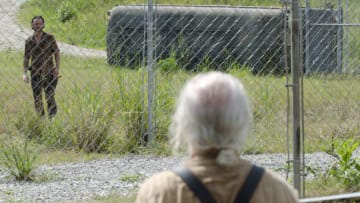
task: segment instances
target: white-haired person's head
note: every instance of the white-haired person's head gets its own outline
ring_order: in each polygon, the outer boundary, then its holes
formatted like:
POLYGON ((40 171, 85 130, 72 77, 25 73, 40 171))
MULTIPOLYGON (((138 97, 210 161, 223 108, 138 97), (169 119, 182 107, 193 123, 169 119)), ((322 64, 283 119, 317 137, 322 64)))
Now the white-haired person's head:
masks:
POLYGON ((229 74, 216 71, 199 74, 187 82, 184 87, 178 98, 177 104, 170 128, 170 134, 173 136, 172 141, 175 150, 182 149, 187 150, 190 155, 208 151, 216 152, 216 159, 219 164, 231 166, 239 157, 239 153, 244 145, 251 125, 252 116, 247 94, 240 80, 229 74))

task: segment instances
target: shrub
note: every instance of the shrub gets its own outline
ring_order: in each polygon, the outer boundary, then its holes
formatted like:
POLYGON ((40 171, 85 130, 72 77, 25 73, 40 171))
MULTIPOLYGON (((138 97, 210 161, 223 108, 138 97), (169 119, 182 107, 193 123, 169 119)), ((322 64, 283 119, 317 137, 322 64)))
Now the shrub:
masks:
MULTIPOLYGON (((114 92, 113 99, 118 104, 116 109, 119 114, 120 121, 119 126, 123 132, 120 137, 121 146, 119 146, 123 152, 129 152, 136 153, 141 151, 142 147, 145 143, 146 127, 147 123, 145 119, 147 115, 145 105, 142 101, 147 97, 141 87, 144 82, 139 78, 133 78, 128 75, 126 71, 116 70, 113 75, 116 87, 114 92)), ((141 70, 134 70, 136 72, 141 70)), ((132 72, 133 70, 128 70, 132 72)))
MULTIPOLYGON (((112 105, 102 97, 101 89, 91 88, 90 87, 83 89, 75 88, 72 95, 74 99, 70 106, 64 110, 69 122, 63 126, 67 126, 64 139, 63 143, 67 143, 74 146, 71 147, 80 149, 86 152, 108 152, 112 141, 110 137, 109 132, 112 123, 114 111, 112 105)), ((58 136, 57 139, 63 139, 62 137, 58 136)))
POLYGON ((170 58, 163 59, 158 61, 157 66, 158 69, 163 73, 171 73, 175 72, 180 69, 180 68, 177 63, 175 57, 168 57, 170 58))
POLYGON ((38 116, 31 113, 29 112, 31 111, 27 111, 25 112, 24 112, 19 116, 17 121, 15 122, 15 126, 19 132, 25 134, 26 137, 31 139, 32 138, 41 136, 43 131, 44 124, 42 119, 38 116))
POLYGON ((354 142, 351 138, 341 143, 339 142, 334 142, 335 152, 335 156, 337 161, 330 169, 329 174, 339 181, 339 182, 343 183, 347 190, 351 191, 355 191, 360 189, 360 161, 359 157, 354 157, 353 154, 359 145, 359 142, 354 142))
POLYGON ((14 142, 3 142, 1 145, 0 156, 0 160, 2 165, 7 172, 17 180, 20 181, 24 180, 29 181, 33 180, 33 175, 32 173, 34 169, 34 162, 36 158, 36 154, 29 151, 28 146, 26 140, 22 145, 18 143, 14 142))
POLYGON ((60 22, 64 23, 73 19, 76 18, 76 12, 74 8, 72 6, 68 1, 63 1, 58 9, 58 15, 60 22))

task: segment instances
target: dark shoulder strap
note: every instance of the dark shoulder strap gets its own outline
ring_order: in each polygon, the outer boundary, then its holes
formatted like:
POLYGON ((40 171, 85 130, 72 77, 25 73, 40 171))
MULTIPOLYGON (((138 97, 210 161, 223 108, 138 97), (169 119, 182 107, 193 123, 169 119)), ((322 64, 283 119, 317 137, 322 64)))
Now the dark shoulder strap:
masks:
POLYGON ((245 182, 241 188, 235 200, 235 203, 248 203, 250 200, 253 194, 265 171, 263 168, 253 165, 251 169, 249 174, 246 179, 245 182))
POLYGON ((200 200, 203 203, 215 203, 215 201, 212 196, 209 192, 197 177, 192 174, 190 170, 182 166, 181 166, 172 170, 173 172, 182 178, 182 179, 193 192, 200 200))

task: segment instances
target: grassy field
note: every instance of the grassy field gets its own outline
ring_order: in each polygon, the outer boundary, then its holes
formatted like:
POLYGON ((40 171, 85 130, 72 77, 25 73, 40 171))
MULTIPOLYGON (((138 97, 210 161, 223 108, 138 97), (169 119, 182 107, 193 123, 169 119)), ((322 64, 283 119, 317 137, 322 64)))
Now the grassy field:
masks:
MULTIPOLYGON (((29 136, 35 138, 30 141, 31 151, 37 154, 36 165, 73 161, 81 161, 111 156, 118 157, 129 152, 165 155, 170 152, 166 144, 166 133, 176 94, 185 80, 194 74, 181 71, 165 75, 158 71, 157 79, 159 87, 156 112, 159 124, 158 129, 160 141, 152 149, 146 149, 138 145, 138 139, 131 139, 139 136, 143 124, 136 115, 131 117, 132 113, 144 112, 140 98, 146 98, 146 94, 142 95, 141 90, 146 75, 142 70, 115 69, 107 65, 103 59, 84 59, 67 56, 63 56, 62 78, 59 84, 56 97, 59 105, 59 113, 51 123, 46 120, 37 120, 34 114, 32 97, 30 87, 22 82, 18 62, 22 57, 21 53, 7 52, 0 52, 0 60, 4 62, 0 66, 6 79, 0 81, 0 85, 8 87, 0 89, 1 117, 0 130, 1 138, 5 141, 10 138, 22 139, 29 136), (82 139, 92 140, 97 137, 102 137, 99 142, 107 143, 101 148, 97 148, 103 153, 92 153, 92 146, 81 143, 82 139)), ((360 80, 355 76, 338 76, 314 77, 304 79, 305 105, 305 125, 306 133, 305 146, 307 152, 322 151, 331 151, 335 140, 344 140, 348 138, 358 139, 359 129, 358 99, 360 95, 360 80), (349 86, 352 92, 344 94, 344 91, 350 91, 349 86)), ((286 77, 260 77, 243 70, 233 69, 229 71, 243 81, 251 99, 254 113, 254 130, 250 137, 250 141, 245 149, 247 154, 283 152, 287 151, 286 138, 287 103, 286 77)), ((341 185, 327 190, 320 179, 309 183, 309 188, 322 188, 315 191, 308 190, 307 194, 317 195, 335 193, 342 190, 341 185)), ((124 197, 126 202, 133 197, 124 197)), ((119 197, 110 196, 108 200, 119 197)), ((107 200, 99 197, 102 202, 107 200)))
MULTIPOLYGON (((59 113, 51 122, 45 119, 39 119, 35 116, 30 86, 22 82, 22 53, 3 50, 0 54, 1 81, 0 96, 0 138, 6 142, 10 140, 26 140, 30 142, 30 150, 39 155, 36 161, 37 165, 62 162, 95 159, 107 156, 120 156, 129 153, 168 155, 170 151, 167 145, 167 129, 178 91, 185 81, 196 73, 178 70, 168 73, 163 72, 161 66, 156 72, 156 120, 158 140, 152 148, 143 148, 140 137, 145 133, 147 112, 147 96, 146 90, 147 74, 144 69, 132 69, 116 68, 109 66, 104 58, 80 58, 62 55, 61 70, 61 78, 55 95, 59 106, 59 113)), ((304 78, 304 99, 305 147, 306 152, 324 151, 332 153, 334 149, 334 142, 352 138, 359 141, 360 117, 359 111, 360 85, 359 75, 315 75, 304 78)), ((291 89, 286 89, 288 78, 284 76, 255 76, 248 71, 234 67, 228 71, 242 80, 250 97, 254 114, 254 129, 245 150, 246 154, 286 152, 291 145, 292 139, 290 108, 291 89), (289 140, 290 146, 286 145, 289 140)), ((105 50, 105 40, 107 21, 107 11, 117 4, 125 4, 144 3, 142 1, 89 0, 79 1, 29 0, 23 6, 18 19, 27 26, 33 15, 43 15, 46 20, 46 31, 54 34, 59 41, 81 46, 105 50)), ((157 3, 192 4, 225 4, 247 6, 281 6, 277 0, 265 1, 260 0, 226 1, 158 1, 157 3)), ((307 183, 307 195, 331 194, 346 190, 330 180, 326 184, 320 176, 319 180, 307 183)), ((133 200, 134 195, 125 198, 124 203, 133 200)), ((100 198, 102 203, 117 197, 109 196, 109 200, 100 198)), ((319 5, 323 2, 317 1, 319 5)))
MULTIPOLYGON (((42 121, 44 124, 43 128, 52 131, 52 137, 65 141, 60 143, 55 140, 47 140, 52 147, 56 142, 59 148, 67 148, 67 146, 80 146, 78 134, 107 137, 107 139, 99 140, 109 144, 99 151, 107 152, 126 153, 130 148, 123 146, 129 144, 120 137, 137 137, 142 134, 146 124, 143 120, 146 116, 147 109, 146 105, 147 93, 142 89, 146 84, 147 75, 143 69, 134 70, 113 68, 108 66, 104 59, 87 59, 64 56, 62 60, 62 77, 59 83, 56 96, 59 107, 59 113, 53 122, 49 123, 42 121), (67 142, 68 138, 74 142, 67 142), (90 123, 93 128, 88 128, 90 123)), ((330 150, 334 139, 344 139, 358 136, 359 131, 358 98, 360 98, 360 82, 358 76, 315 76, 304 79, 304 91, 305 144, 307 152, 330 150)), ((250 141, 245 153, 285 152, 287 147, 286 142, 286 126, 287 120, 292 118, 287 117, 287 91, 285 85, 288 78, 271 76, 262 77, 253 75, 245 70, 233 68, 230 72, 241 79, 248 90, 254 113, 254 131, 250 137, 250 141)), ((9 87, 0 90, 2 108, 0 113, 2 120, 0 127, 0 134, 17 134, 14 132, 22 132, 32 136, 34 124, 23 116, 33 117, 33 103, 30 86, 21 81, 19 63, 22 57, 21 53, 2 52, 0 56, 3 62, 0 66, 6 76, 0 81, 1 85, 9 87)), ((185 80, 195 74, 181 71, 170 74, 163 74, 160 70, 156 77, 158 87, 156 105, 157 129, 159 140, 166 141, 167 128, 173 109, 176 94, 185 80)), ((46 137, 46 131, 37 132, 46 137)), ((90 151, 95 149, 86 149, 90 151)))

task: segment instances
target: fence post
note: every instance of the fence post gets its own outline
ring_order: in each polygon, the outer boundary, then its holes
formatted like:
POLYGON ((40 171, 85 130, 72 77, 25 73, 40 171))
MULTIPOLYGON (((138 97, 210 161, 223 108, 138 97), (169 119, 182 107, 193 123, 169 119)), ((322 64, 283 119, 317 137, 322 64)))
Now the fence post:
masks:
POLYGON ((301 180, 300 159, 301 154, 300 153, 301 144, 300 142, 301 138, 300 117, 300 88, 299 79, 301 75, 302 66, 301 68, 302 61, 301 50, 300 46, 301 46, 301 20, 301 16, 299 10, 299 5, 298 0, 292 0, 291 13, 291 69, 292 73, 293 93, 293 158, 294 180, 294 187, 298 190, 299 194, 302 194, 301 180))
POLYGON ((338 24, 337 27, 337 71, 338 73, 342 73, 342 64, 343 46, 343 40, 342 42, 343 36, 343 26, 342 28, 343 21, 343 17, 342 0, 338 0, 338 4, 337 19, 338 17, 337 24, 338 24))
POLYGON ((310 71, 310 55, 309 51, 310 41, 309 37, 310 29, 310 0, 306 0, 305 13, 305 74, 309 73, 310 71))
POLYGON ((154 60, 153 56, 154 58, 153 44, 154 46, 153 37, 153 29, 154 31, 153 24, 153 5, 152 0, 148 0, 147 17, 147 59, 148 81, 148 121, 147 138, 145 138, 147 142, 147 144, 151 144, 154 137, 154 124, 153 120, 154 114, 153 116, 154 109, 153 111, 154 87, 154 83, 153 79, 154 75, 153 72, 154 60))
MULTIPOLYGON (((344 56, 343 61, 343 71, 346 72, 347 72, 348 62, 349 64, 348 57, 349 55, 348 51, 349 43, 348 32, 348 28, 344 27, 343 26, 344 32, 344 38, 345 46, 344 44, 345 50, 345 52, 343 52, 344 56)), ((348 24, 349 18, 349 1, 347 0, 345 2, 345 15, 343 12, 343 23, 348 24)))

